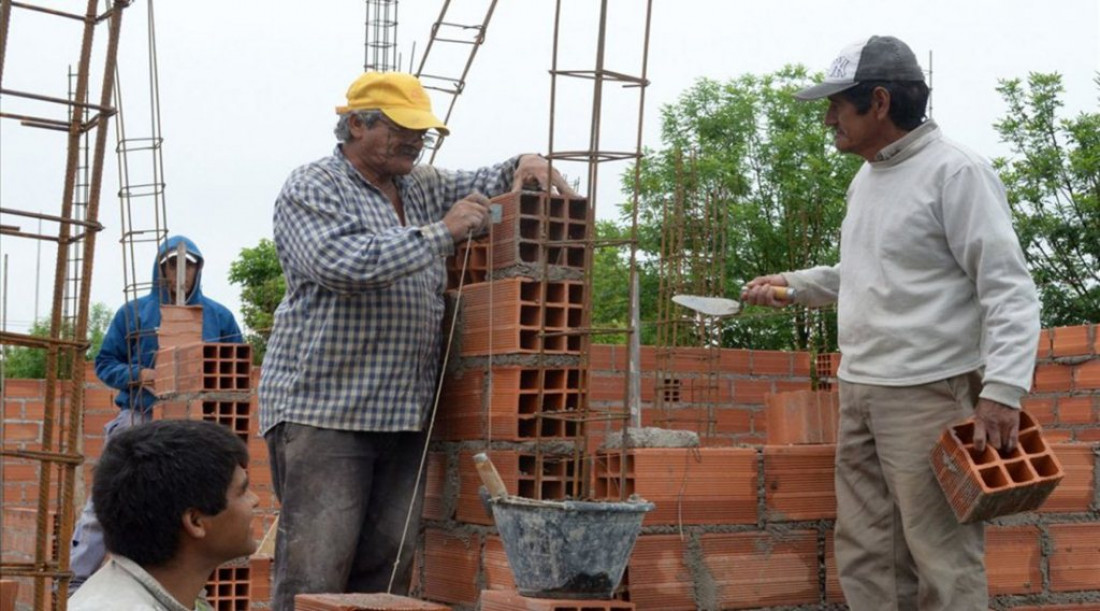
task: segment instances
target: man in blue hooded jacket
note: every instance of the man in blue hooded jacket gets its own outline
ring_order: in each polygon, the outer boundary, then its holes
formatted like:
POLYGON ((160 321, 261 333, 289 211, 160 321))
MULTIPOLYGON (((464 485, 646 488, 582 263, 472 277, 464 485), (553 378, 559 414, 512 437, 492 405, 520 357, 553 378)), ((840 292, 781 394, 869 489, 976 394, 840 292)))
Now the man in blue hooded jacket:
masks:
MULTIPOLYGON (((121 431, 152 419, 152 408, 157 399, 151 390, 154 379, 155 358, 159 347, 157 332, 161 322, 161 305, 175 305, 179 244, 185 245, 185 305, 202 307, 202 342, 241 343, 243 338, 233 315, 225 306, 203 295, 201 288, 201 272, 204 261, 200 250, 191 240, 183 236, 173 236, 166 239, 159 249, 153 266, 152 289, 149 294, 127 303, 117 311, 106 333, 95 362, 96 374, 105 384, 118 390, 115 401, 121 412, 105 427, 106 442, 121 431)), ((71 595, 101 565, 107 551, 90 493, 73 533, 70 565, 74 574, 69 591, 71 595)))

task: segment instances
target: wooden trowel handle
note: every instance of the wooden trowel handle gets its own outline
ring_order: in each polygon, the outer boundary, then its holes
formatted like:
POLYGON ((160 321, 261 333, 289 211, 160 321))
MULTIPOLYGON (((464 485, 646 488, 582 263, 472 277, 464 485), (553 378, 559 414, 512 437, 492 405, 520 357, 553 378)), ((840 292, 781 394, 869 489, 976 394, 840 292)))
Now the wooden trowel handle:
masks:
POLYGON ((794 298, 795 291, 789 287, 771 285, 772 293, 774 298, 778 300, 789 300, 794 298))
POLYGON ((479 453, 474 456, 475 464, 479 475, 482 482, 486 487, 489 493, 492 498, 503 498, 508 494, 504 484, 494 465, 485 453, 479 453))

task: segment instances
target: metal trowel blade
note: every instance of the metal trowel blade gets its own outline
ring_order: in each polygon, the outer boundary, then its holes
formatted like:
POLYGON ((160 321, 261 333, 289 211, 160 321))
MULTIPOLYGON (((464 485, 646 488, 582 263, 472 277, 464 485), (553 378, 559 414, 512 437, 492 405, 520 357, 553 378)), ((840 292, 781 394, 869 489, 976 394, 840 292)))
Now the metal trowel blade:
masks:
POLYGON ((741 310, 741 304, 737 301, 731 299, 690 295, 676 295, 672 297, 672 301, 677 304, 705 315, 719 317, 725 317, 737 315, 741 310))

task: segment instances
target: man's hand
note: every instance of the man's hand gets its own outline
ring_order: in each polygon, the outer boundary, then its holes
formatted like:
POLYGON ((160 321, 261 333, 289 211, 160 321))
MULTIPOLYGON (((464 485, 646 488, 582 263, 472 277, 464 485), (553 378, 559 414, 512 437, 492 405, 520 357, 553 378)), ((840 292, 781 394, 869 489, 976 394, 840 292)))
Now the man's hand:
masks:
POLYGON ((566 181, 557 170, 551 168, 547 159, 539 155, 528 154, 521 156, 515 172, 512 192, 520 191, 528 186, 549 192, 551 187, 556 188, 558 193, 567 197, 577 197, 577 193, 572 190, 566 181))
POLYGON ((1019 409, 1015 409, 988 399, 979 399, 975 409, 974 445, 977 452, 984 452, 987 438, 994 449, 1000 449, 1006 452, 1013 450, 1017 446, 1019 429, 1019 409))
POLYGON ((776 274, 754 277, 741 291, 741 301, 747 304, 777 307, 784 307, 790 304, 790 299, 777 299, 771 287, 777 286, 784 287, 789 286, 786 280, 782 275, 776 274))
POLYGON ((155 369, 149 368, 141 368, 139 375, 139 384, 142 386, 155 386, 156 374, 155 369))
POLYGON ((481 233, 487 228, 490 216, 489 211, 489 201, 487 197, 475 191, 455 203, 447 213, 443 220, 456 243, 481 233))

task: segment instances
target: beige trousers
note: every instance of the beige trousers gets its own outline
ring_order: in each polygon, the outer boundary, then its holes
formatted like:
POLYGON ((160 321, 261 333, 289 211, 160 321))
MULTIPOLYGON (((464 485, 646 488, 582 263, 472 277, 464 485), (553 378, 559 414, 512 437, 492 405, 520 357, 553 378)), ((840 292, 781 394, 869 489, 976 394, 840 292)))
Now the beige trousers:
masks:
POLYGON ((840 382, 840 424, 836 457, 837 518, 835 528, 835 551, 842 588, 851 610, 987 611, 988 597, 984 558, 984 532, 982 523, 960 525, 935 479, 929 460, 930 451, 945 428, 972 415, 981 383, 976 375, 968 374, 920 386, 889 387, 840 382))

